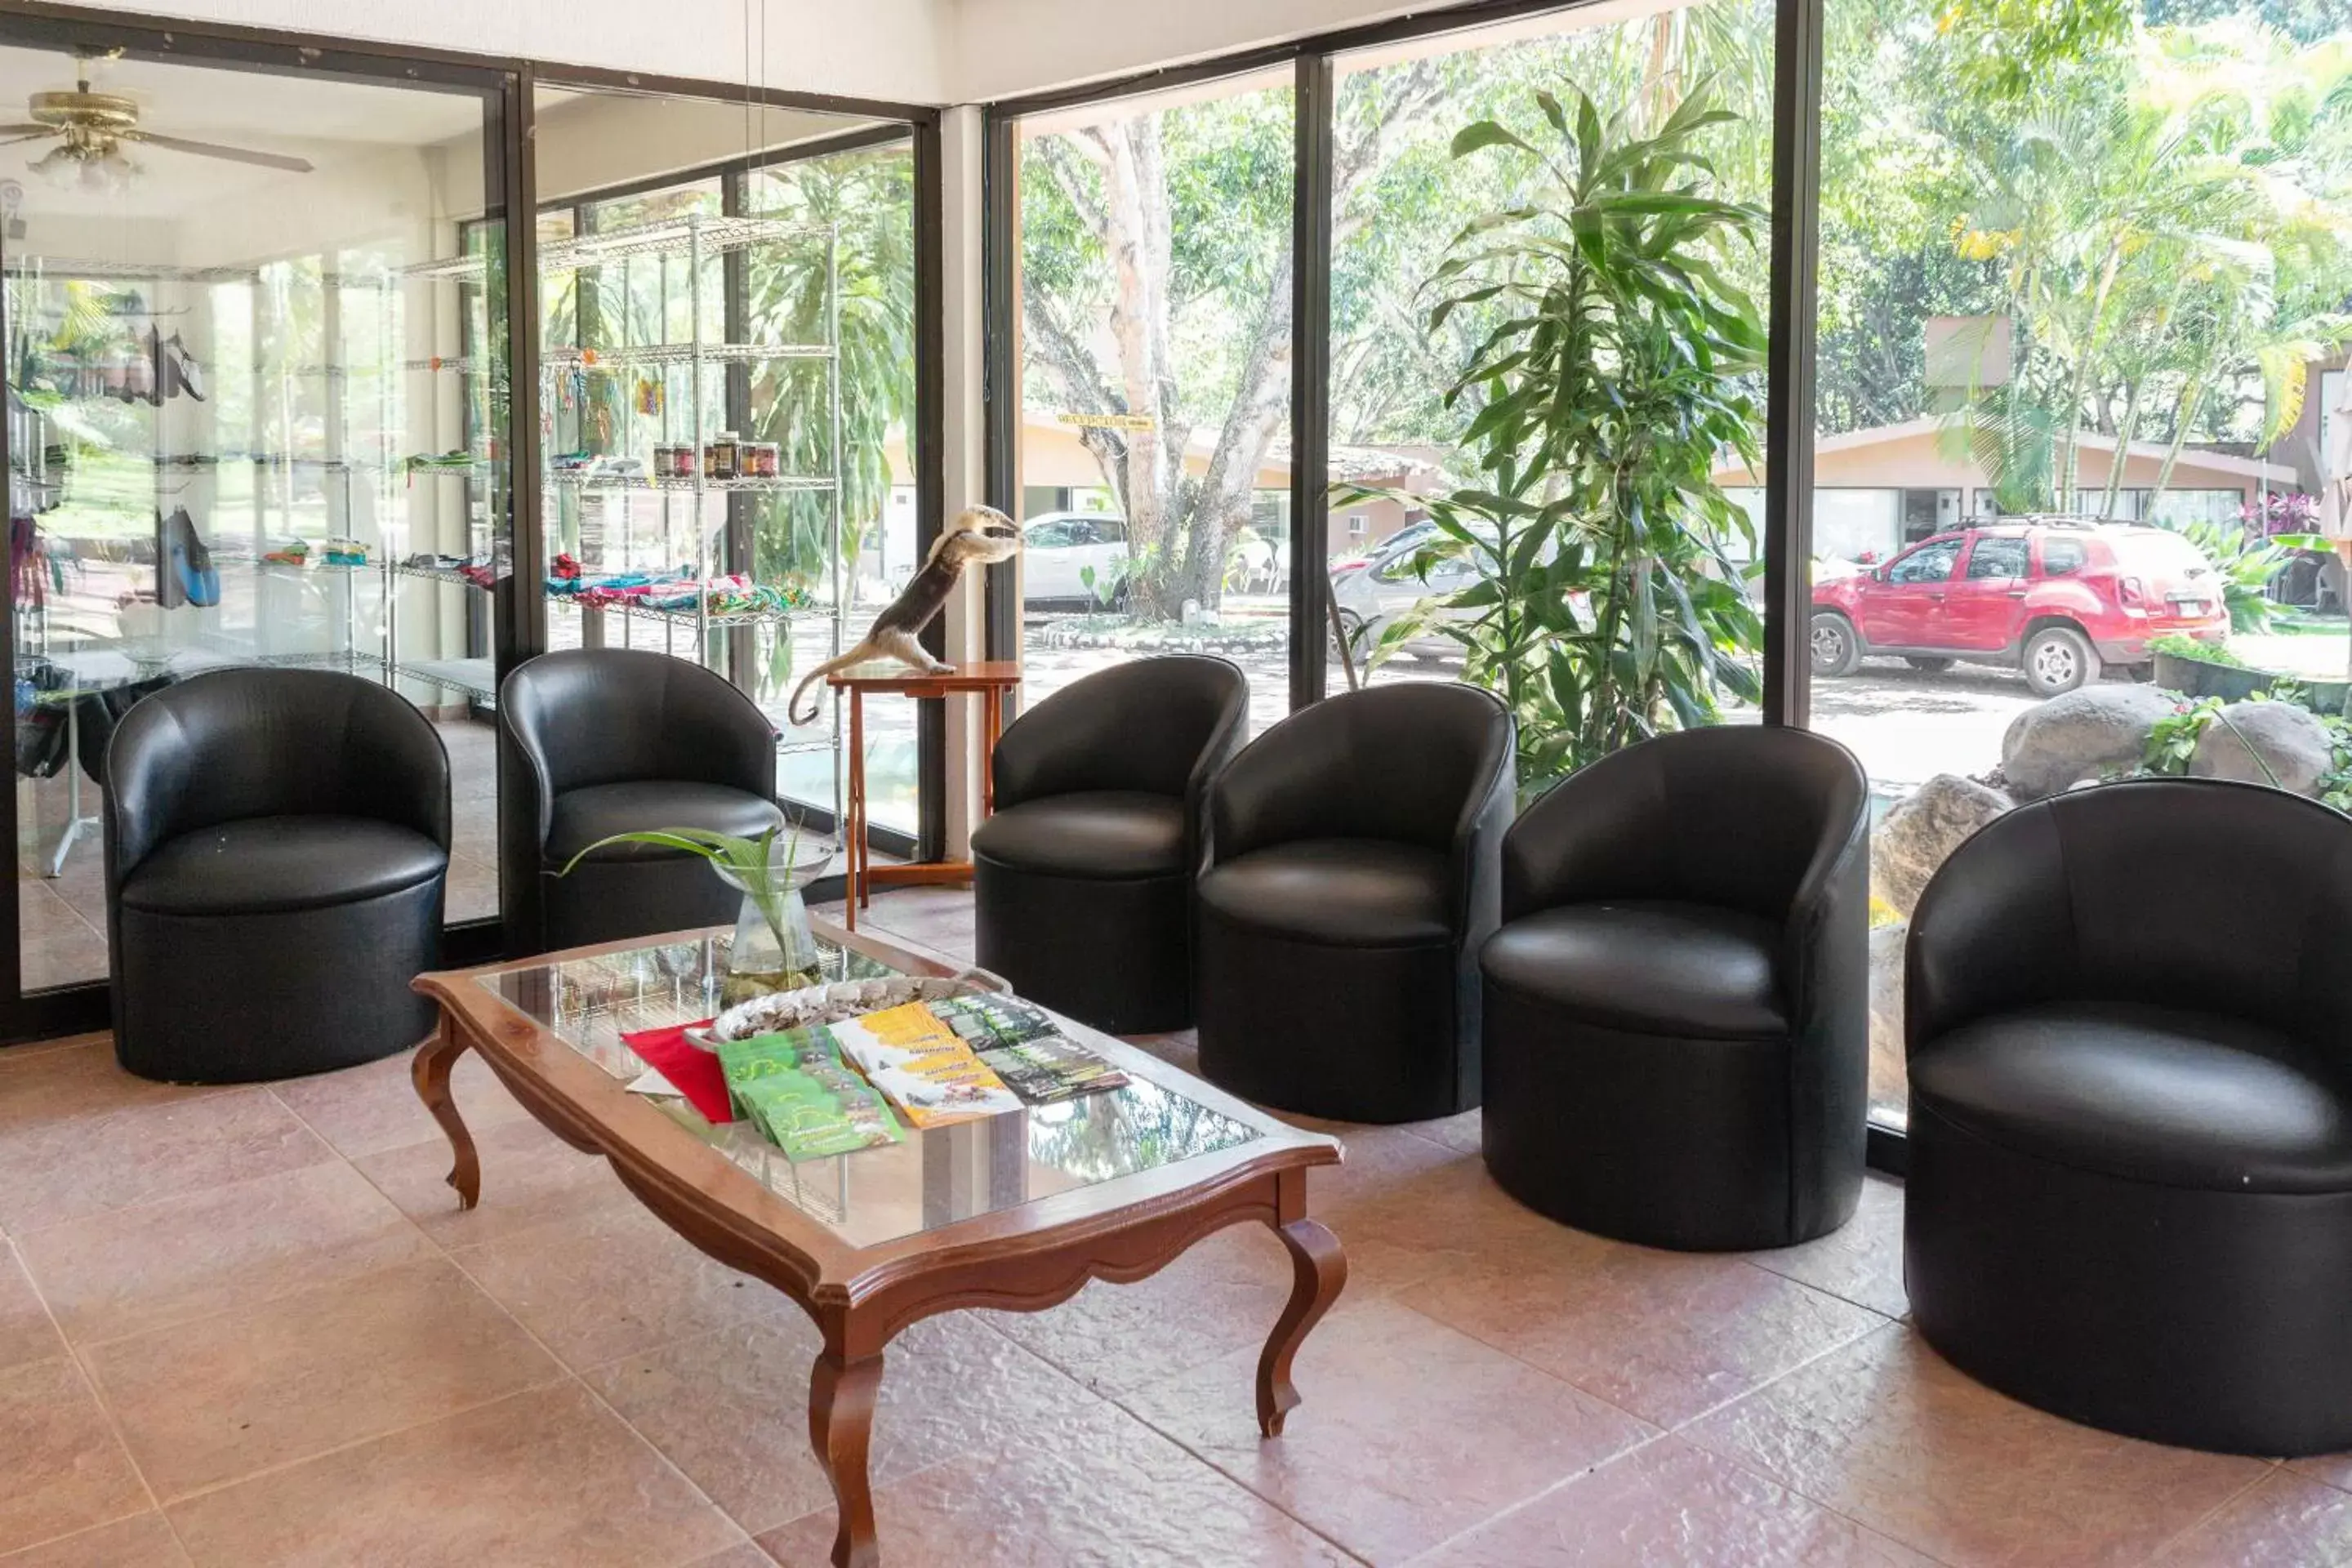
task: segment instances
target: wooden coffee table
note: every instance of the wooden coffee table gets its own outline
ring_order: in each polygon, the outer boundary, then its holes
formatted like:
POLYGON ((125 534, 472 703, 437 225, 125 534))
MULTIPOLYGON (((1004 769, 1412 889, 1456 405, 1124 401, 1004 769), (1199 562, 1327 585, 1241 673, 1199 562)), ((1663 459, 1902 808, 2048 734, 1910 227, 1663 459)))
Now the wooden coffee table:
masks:
MULTIPOLYGON (((710 1125, 680 1099, 629 1091, 645 1068, 621 1034, 715 1014, 727 941, 722 932, 694 932, 420 977, 415 985, 441 1005, 442 1026, 414 1061, 415 1088, 454 1146, 451 1184, 467 1209, 479 1200, 480 1162, 450 1090, 450 1069, 466 1050, 476 1050, 536 1120, 577 1149, 602 1155, 646 1207, 704 1253, 782 1290, 806 1310, 824 1337, 810 1384, 810 1441, 837 1500, 836 1568, 878 1563, 867 1449, 886 1345, 913 1321, 957 1308, 1042 1310, 1068 1299, 1091 1279, 1127 1283, 1150 1276, 1215 1229, 1254 1220, 1272 1227, 1294 1261, 1294 1289, 1259 1358, 1255 1393, 1261 1432, 1274 1437, 1299 1399, 1289 1374, 1297 1348, 1342 1289, 1347 1268, 1338 1239, 1307 1214, 1307 1170, 1341 1159, 1336 1141, 1290 1127, 1143 1051, 1071 1023, 1066 1029, 1129 1075, 1129 1086, 1049 1106, 906 1135, 899 1144, 794 1165, 744 1124, 710 1125)), ((816 921, 830 978, 956 972, 873 938, 816 921)))

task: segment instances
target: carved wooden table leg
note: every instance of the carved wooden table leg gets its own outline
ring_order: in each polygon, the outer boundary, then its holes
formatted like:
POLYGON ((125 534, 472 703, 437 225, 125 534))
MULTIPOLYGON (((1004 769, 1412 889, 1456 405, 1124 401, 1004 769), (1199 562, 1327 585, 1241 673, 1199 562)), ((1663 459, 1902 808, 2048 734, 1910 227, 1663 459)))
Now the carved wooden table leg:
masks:
POLYGON ((868 1449, 872 1419, 884 1365, 881 1352, 856 1359, 845 1358, 832 1342, 815 1362, 811 1386, 810 1431, 813 1449, 835 1492, 837 1509, 837 1531, 831 1559, 833 1568, 877 1568, 880 1559, 868 1474, 868 1449))
POLYGON ((1320 1223, 1302 1215, 1274 1227, 1291 1256, 1295 1269, 1293 1293, 1264 1349, 1258 1369, 1257 1403, 1261 1432, 1268 1438, 1281 1434, 1287 1413, 1301 1402, 1290 1376, 1294 1355, 1306 1336, 1336 1300, 1348 1277, 1346 1259, 1337 1237, 1320 1223))
POLYGON ((446 1180, 458 1193, 463 1209, 475 1208, 479 1194, 479 1165, 476 1147, 454 1101, 449 1080, 455 1064, 468 1047, 467 1041, 445 1015, 436 1039, 419 1048, 412 1063, 412 1079, 422 1101, 446 1135, 454 1151, 454 1166, 446 1180))

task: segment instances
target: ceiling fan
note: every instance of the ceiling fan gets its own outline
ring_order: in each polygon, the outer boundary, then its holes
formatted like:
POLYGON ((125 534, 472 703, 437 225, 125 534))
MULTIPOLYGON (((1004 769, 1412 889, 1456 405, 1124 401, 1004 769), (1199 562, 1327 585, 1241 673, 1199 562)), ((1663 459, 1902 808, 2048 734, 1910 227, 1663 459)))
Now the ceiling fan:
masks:
MULTIPOLYGON (((312 172, 314 165, 301 158, 173 137, 140 129, 140 104, 131 98, 90 90, 90 55, 77 54, 77 84, 74 89, 36 92, 28 100, 29 123, 0 126, 0 146, 55 137, 62 141, 28 167, 55 185, 118 193, 142 172, 121 151, 125 142, 200 156, 300 174, 312 172)), ((118 49, 102 58, 116 58, 118 49)))

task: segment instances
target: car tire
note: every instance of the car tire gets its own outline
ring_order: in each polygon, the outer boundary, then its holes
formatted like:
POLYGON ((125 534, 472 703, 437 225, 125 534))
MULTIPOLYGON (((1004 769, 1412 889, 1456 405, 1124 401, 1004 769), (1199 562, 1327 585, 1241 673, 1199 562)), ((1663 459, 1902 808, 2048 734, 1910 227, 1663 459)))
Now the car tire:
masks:
POLYGON ((1811 671, 1815 676, 1834 678, 1851 675, 1858 666, 1860 658, 1859 638, 1850 620, 1835 611, 1817 611, 1811 617, 1810 631, 1811 671))
POLYGON ((2072 626, 2055 625, 2042 627, 2027 638, 2021 650, 2021 663, 2029 687, 2037 697, 2053 698, 2072 691, 2099 678, 2103 664, 2086 636, 2072 626))
POLYGON ((1906 656, 1906 662, 1914 669, 1928 673, 1940 673, 1949 669, 1956 661, 1953 658, 1937 656, 1906 656))

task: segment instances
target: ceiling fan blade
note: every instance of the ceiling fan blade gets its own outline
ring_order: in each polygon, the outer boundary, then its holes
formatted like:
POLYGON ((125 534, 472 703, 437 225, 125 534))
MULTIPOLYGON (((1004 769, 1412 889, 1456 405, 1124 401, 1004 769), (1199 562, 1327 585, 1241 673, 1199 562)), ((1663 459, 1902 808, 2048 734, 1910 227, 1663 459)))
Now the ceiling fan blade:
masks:
POLYGON ((0 137, 14 140, 26 139, 35 135, 59 134, 58 127, 37 123, 21 123, 11 125, 0 125, 0 137))
POLYGON ((167 136, 140 130, 123 132, 122 135, 149 145, 192 154, 300 174, 313 173, 314 165, 307 160, 297 157, 236 148, 167 136))

